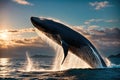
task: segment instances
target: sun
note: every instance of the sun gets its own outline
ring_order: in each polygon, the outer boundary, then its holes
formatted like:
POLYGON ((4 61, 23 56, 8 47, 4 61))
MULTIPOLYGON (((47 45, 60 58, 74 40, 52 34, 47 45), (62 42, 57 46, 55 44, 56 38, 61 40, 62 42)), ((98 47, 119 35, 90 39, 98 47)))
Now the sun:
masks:
POLYGON ((2 33, 4 34, 1 34, 1 38, 3 39, 7 39, 7 37, 8 37, 6 33, 2 33))
POLYGON ((0 33, 0 39, 4 40, 8 40, 9 39, 8 35, 8 31, 6 30, 0 33))

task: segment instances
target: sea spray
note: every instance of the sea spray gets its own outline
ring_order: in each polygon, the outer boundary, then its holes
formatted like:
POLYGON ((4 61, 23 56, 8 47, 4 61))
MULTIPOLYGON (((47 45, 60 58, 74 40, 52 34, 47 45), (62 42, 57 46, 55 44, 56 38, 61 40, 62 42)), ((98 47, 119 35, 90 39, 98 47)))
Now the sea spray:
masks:
POLYGON ((105 61, 107 65, 107 68, 120 68, 120 64, 115 64, 111 62, 108 58, 105 58, 105 61))
POLYGON ((46 70, 40 67, 40 64, 37 63, 37 61, 34 61, 34 60, 30 58, 29 54, 26 50, 26 57, 27 59, 25 69, 26 72, 35 71, 43 71, 46 70))
POLYGON ((111 62, 108 58, 105 58, 105 62, 107 66, 107 67, 111 66, 112 63, 111 62))
POLYGON ((26 53, 27 63, 26 67, 26 71, 29 72, 33 69, 34 69, 33 62, 30 57, 27 51, 26 53))
POLYGON ((61 46, 57 46, 56 52, 56 56, 54 61, 54 65, 52 69, 55 70, 64 70, 72 68, 91 68, 88 64, 78 57, 69 51, 67 56, 63 64, 61 64, 64 56, 62 47, 61 46))
POLYGON ((87 63, 75 55, 70 52, 68 52, 68 55, 66 59, 61 68, 61 70, 63 70, 73 68, 91 68, 87 63))

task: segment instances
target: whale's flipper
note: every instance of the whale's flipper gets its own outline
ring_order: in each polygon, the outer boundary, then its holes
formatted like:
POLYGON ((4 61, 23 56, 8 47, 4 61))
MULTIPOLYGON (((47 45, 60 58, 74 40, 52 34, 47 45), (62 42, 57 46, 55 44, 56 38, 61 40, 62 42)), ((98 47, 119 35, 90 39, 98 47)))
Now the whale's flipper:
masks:
POLYGON ((64 58, 62 62, 62 64, 63 64, 68 53, 68 48, 69 48, 67 43, 66 42, 62 40, 61 43, 64 53, 64 58))

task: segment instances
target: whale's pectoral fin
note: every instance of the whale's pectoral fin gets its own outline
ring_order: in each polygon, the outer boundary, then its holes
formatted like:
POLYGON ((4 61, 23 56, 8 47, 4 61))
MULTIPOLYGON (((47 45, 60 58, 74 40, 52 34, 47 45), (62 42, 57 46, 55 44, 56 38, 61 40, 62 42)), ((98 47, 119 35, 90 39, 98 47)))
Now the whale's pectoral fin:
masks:
POLYGON ((61 43, 64 53, 64 58, 62 62, 62 64, 63 64, 68 53, 68 48, 69 48, 67 43, 66 42, 62 40, 61 43))

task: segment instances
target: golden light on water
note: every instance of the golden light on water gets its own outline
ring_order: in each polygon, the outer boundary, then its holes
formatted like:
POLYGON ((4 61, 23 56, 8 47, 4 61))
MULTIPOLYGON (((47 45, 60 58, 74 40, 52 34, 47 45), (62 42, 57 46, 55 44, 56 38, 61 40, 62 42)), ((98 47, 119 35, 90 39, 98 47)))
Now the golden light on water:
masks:
POLYGON ((8 64, 9 60, 9 58, 0 58, 0 65, 4 66, 8 64))
POLYGON ((10 59, 8 58, 0 58, 0 75, 1 77, 5 77, 5 76, 9 75, 9 72, 11 69, 7 67, 10 65, 10 59))

